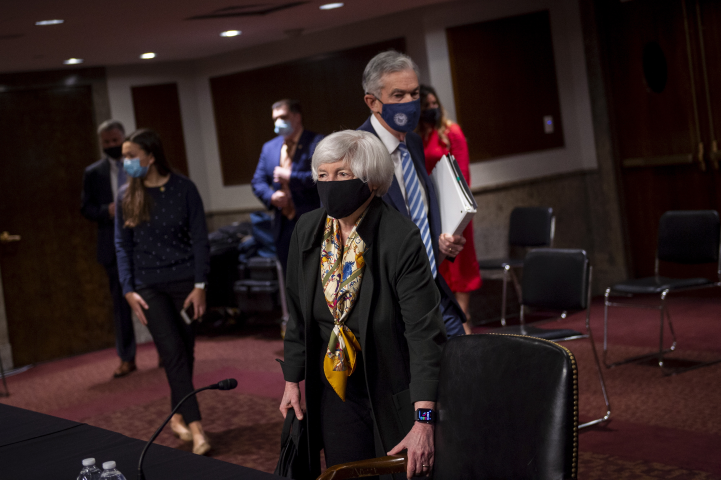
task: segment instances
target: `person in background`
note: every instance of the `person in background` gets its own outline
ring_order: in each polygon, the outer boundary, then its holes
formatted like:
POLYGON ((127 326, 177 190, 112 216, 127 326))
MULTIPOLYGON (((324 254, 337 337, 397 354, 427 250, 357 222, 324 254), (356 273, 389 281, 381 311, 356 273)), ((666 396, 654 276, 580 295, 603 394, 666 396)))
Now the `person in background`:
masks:
POLYGON ((426 171, 422 140, 414 131, 420 115, 418 68, 408 55, 391 50, 376 55, 367 65, 364 71, 362 83, 365 94, 364 100, 372 115, 359 129, 377 135, 389 151, 394 164, 395 178, 383 199, 405 216, 412 219, 421 232, 431 267, 431 272, 441 293, 441 308, 448 336, 464 335, 465 315, 442 276, 437 274, 437 267, 447 258, 452 261, 464 248, 465 241, 463 237, 441 232, 441 220, 437 192, 426 171))
MULTIPOLYGON (((445 110, 439 100, 435 90, 429 86, 421 85, 420 89, 421 111, 420 120, 417 130, 423 141, 426 169, 429 176, 443 155, 450 154, 454 156, 468 185, 471 184, 469 155, 466 139, 459 125, 447 119, 445 110)), ((473 231, 473 222, 471 221, 462 234, 466 241, 464 249, 459 253, 454 262, 442 262, 439 267, 439 273, 443 276, 465 314, 468 321, 464 325, 465 333, 470 334, 471 330, 469 306, 470 298, 470 292, 481 287, 481 279, 474 246, 473 231)))
MULTIPOLYGON (((189 318, 199 319, 206 310, 205 286, 209 268, 209 245, 203 203, 194 183, 187 178, 172 171, 157 133, 149 130, 138 130, 129 136, 122 146, 125 171, 129 178, 127 183, 119 192, 116 203, 115 240, 122 293, 133 311, 142 323, 148 326, 162 360, 171 391, 171 409, 193 389, 194 335, 191 326, 184 321, 180 314, 181 310, 190 309, 189 318)), ((193 453, 205 455, 211 448, 201 424, 201 417, 196 397, 190 397, 171 419, 171 429, 181 440, 193 442, 193 453)))
POLYGON ((310 164, 315 147, 323 136, 304 129, 300 103, 296 100, 284 99, 272 104, 272 118, 277 136, 263 145, 257 168, 251 182, 254 194, 269 209, 275 212, 272 226, 275 239, 277 256, 285 271, 287 262, 290 238, 298 218, 302 214, 320 207, 318 195, 313 182, 310 164))
POLYGON ((121 362, 112 375, 116 378, 122 377, 138 369, 135 362, 136 348, 135 336, 130 308, 124 299, 118 275, 114 241, 114 232, 115 200, 119 187, 125 183, 125 177, 122 165, 122 144, 125 139, 124 125, 115 120, 106 120, 98 128, 99 138, 104 157, 86 168, 83 177, 83 188, 81 196, 81 213, 88 219, 97 223, 97 260, 105 268, 108 278, 113 305, 114 322, 117 352, 121 362))
MULTIPOLYGON (((284 359, 281 363, 286 384, 280 408, 284 418, 291 407, 299 418, 303 417, 299 383, 305 379, 308 433, 313 478, 320 474, 319 449, 323 447, 327 466, 408 451, 407 477, 431 475, 434 458, 434 418, 441 353, 446 337, 440 306, 441 298, 432 275, 421 234, 415 223, 381 199, 393 182, 394 166, 385 145, 369 132, 348 130, 330 134, 318 146, 311 162, 323 207, 301 217, 292 236, 286 287, 290 317, 284 343, 284 359)), ((396 480, 407 475, 395 474, 396 480)))

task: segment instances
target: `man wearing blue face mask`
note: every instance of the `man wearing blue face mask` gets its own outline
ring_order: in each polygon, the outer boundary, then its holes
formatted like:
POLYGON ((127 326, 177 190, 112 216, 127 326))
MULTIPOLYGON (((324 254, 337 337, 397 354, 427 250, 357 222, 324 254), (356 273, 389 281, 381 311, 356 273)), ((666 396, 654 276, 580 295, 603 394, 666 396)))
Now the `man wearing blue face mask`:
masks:
POLYGON ((115 200, 118 190, 125 182, 126 177, 122 164, 122 145, 125 138, 124 126, 116 120, 107 120, 100 125, 98 129, 100 144, 104 154, 103 158, 87 167, 84 172, 81 202, 81 213, 90 220, 98 223, 97 238, 97 259, 105 268, 108 277, 113 304, 116 339, 116 348, 121 362, 112 375, 116 378, 124 376, 136 370, 135 358, 136 352, 136 344, 130 308, 124 298, 119 280, 114 241, 115 200))
POLYGON ((421 233, 433 276, 441 294, 441 308, 448 336, 463 335, 465 316, 449 287, 438 271, 438 265, 446 259, 452 261, 463 248, 465 238, 441 232, 441 218, 435 188, 426 171, 422 139, 414 132, 420 117, 420 91, 418 68, 409 56, 392 50, 377 54, 367 65, 363 74, 362 84, 365 93, 364 100, 372 115, 359 129, 375 134, 388 150, 394 163, 395 174, 391 187, 383 197, 384 201, 415 222, 421 233))
POLYGON ((254 195, 270 209, 275 212, 272 226, 276 245, 277 256, 285 272, 291 235, 299 216, 320 206, 320 202, 316 188, 312 178, 311 161, 316 145, 324 136, 303 129, 301 106, 297 100, 284 99, 272 104, 272 117, 275 132, 278 136, 264 144, 256 170, 251 182, 254 195))

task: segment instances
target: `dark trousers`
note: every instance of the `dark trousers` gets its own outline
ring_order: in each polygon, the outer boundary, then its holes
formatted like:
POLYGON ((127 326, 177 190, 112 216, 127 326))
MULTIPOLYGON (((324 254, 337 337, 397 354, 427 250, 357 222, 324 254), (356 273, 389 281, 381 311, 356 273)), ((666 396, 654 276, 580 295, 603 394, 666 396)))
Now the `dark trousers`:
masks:
POLYGON ((326 466, 331 466, 343 463, 368 459, 376 457, 375 441, 373 421, 371 406, 366 387, 362 356, 359 351, 355 372, 348 378, 345 403, 341 400, 328 381, 323 370, 322 357, 320 366, 323 390, 321 396, 321 407, 320 420, 326 466))
POLYGON ((110 264, 105 266, 108 277, 113 304, 114 321, 116 342, 116 348, 119 356, 122 361, 131 362, 135 361, 136 351, 136 343, 130 307, 123 295, 117 267, 117 262, 114 261, 110 264))
MULTIPOLYGON (((149 308, 144 312, 148 323, 148 327, 155 343, 162 361, 171 390, 171 408, 174 408, 183 397, 194 390, 192 379, 194 359, 194 336, 191 326, 185 323, 179 313, 185 300, 193 288, 193 281, 187 281, 159 284, 148 287, 138 288, 137 293, 145 300, 149 308)), ((194 395, 186 401, 178 411, 183 417, 186 423, 201 420, 197 399, 194 395)))

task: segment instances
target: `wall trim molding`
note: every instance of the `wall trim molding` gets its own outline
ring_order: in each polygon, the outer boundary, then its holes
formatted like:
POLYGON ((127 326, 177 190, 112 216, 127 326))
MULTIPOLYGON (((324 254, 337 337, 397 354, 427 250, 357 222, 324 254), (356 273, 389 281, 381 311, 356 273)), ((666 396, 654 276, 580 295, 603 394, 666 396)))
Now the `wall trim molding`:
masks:
POLYGON ((471 187, 472 194, 480 194, 505 190, 553 181, 580 176, 585 176, 589 174, 597 174, 599 170, 595 168, 593 169, 580 169, 569 172, 557 173, 544 176, 518 180, 492 185, 471 187))

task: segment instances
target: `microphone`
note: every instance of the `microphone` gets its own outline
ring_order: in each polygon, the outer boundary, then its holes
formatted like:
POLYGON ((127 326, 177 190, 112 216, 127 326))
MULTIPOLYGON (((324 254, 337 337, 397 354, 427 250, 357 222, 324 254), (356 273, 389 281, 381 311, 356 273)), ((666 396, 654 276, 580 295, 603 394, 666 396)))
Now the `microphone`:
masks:
POLYGON ((238 384, 237 380, 233 378, 229 378, 221 381, 216 384, 211 385, 197 389, 185 396, 173 409, 169 415, 162 424, 155 432, 145 446, 140 455, 138 466, 138 480, 145 480, 145 477, 142 468, 144 457, 149 447, 154 441, 169 421, 179 408, 186 400, 202 391, 211 389, 224 390, 231 390, 236 388, 238 384))
POLYGON ((238 384, 237 380, 233 378, 229 378, 218 382, 219 383, 205 388, 212 389, 227 390, 231 390, 236 388, 238 384))

